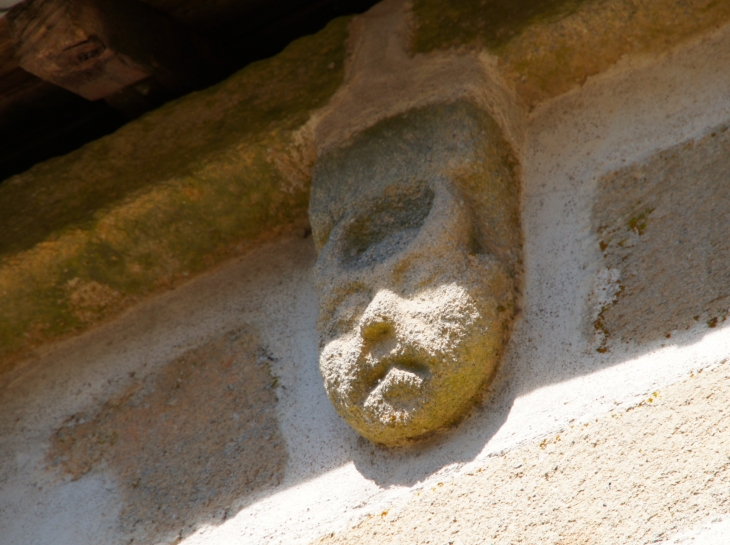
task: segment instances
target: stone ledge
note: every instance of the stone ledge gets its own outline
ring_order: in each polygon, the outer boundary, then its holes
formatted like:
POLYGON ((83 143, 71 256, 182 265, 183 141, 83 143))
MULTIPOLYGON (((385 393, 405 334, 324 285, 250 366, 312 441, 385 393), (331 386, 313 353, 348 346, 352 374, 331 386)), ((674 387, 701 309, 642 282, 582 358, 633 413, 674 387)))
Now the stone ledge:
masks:
POLYGON ((499 1, 491 2, 488 8, 477 2, 430 0, 414 0, 415 31, 413 41, 413 52, 424 53, 446 49, 458 51, 485 49, 497 57, 500 70, 530 109, 542 102, 583 84, 588 77, 603 72, 625 55, 660 52, 730 21, 730 3, 707 0, 692 0, 680 3, 672 0, 523 0, 519 2, 499 1))
MULTIPOLYGON (((144 297, 174 286, 259 242, 290 229, 305 230, 311 166, 328 123, 320 123, 322 108, 329 104, 327 114, 351 124, 354 105, 329 100, 344 88, 349 19, 338 19, 318 34, 297 41, 276 57, 251 65, 221 84, 172 103, 71 154, 41 164, 0 184, 0 375, 37 345, 77 333, 117 314, 144 297)), ((508 10, 482 11, 473 3, 460 7, 431 0, 418 0, 404 12, 413 24, 411 51, 414 69, 461 58, 482 59, 513 90, 526 110, 582 84, 589 76, 605 71, 624 55, 662 51, 730 22, 730 5, 697 0, 682 6, 670 1, 591 0, 554 2, 523 1, 508 10)), ((416 94, 428 92, 428 77, 416 94)), ((381 115, 376 108, 364 117, 381 115)))
POLYGON ((574 544, 655 543, 667 538, 679 528, 690 528, 711 513, 726 515, 729 506, 727 489, 730 479, 729 430, 724 413, 729 400, 727 363, 668 387, 665 391, 652 392, 636 404, 620 407, 600 419, 577 421, 559 433, 493 457, 473 470, 416 491, 384 511, 364 517, 356 526, 340 533, 332 533, 315 542, 320 544, 475 543, 537 543, 574 544))
POLYGON ((39 165, 0 184, 0 372, 9 370, 21 355, 40 343, 75 333, 123 310, 141 297, 175 285, 241 251, 255 241, 291 228, 306 229, 309 169, 314 160, 314 147, 305 127, 313 110, 322 107, 341 84, 346 53, 347 19, 337 19, 318 34, 298 40, 276 57, 251 65, 217 86, 182 98, 69 155, 39 165))

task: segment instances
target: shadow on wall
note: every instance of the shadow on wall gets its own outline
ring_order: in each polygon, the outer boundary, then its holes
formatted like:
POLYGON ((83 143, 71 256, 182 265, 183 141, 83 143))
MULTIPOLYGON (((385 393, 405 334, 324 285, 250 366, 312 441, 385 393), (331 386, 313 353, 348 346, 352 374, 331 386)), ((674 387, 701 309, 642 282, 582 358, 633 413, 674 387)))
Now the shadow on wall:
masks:
MULTIPOLYGON (((74 478, 108 467, 117 477, 125 498, 121 521, 124 532, 145 543, 184 536, 202 524, 218 524, 256 499, 277 491, 287 469, 288 456, 276 415, 275 380, 269 372, 269 357, 254 331, 243 328, 194 349, 142 380, 133 378, 127 389, 88 414, 75 414, 54 434, 47 462, 74 478)), ((552 354, 556 368, 539 372, 540 385, 569 380, 625 361, 627 349, 637 356, 669 343, 690 344, 725 321, 730 303, 730 201, 730 132, 723 126, 700 139, 665 150, 637 164, 614 172, 600 179, 591 219, 602 254, 601 273, 583 317, 584 339, 579 363, 558 366, 561 354, 552 354)), ((383 487, 416 484, 449 464, 471 462, 504 424, 517 397, 527 392, 524 369, 503 365, 466 422, 409 447, 388 449, 371 444, 343 425, 342 448, 322 450, 321 463, 286 480, 287 487, 353 461, 361 475, 383 487)), ((565 351, 563 361, 570 361, 578 353, 565 351)))
POLYGON ((708 333, 723 325, 730 310, 730 173, 730 132, 726 125, 712 130, 704 137, 661 151, 641 162, 613 172, 600 179, 592 210, 592 227, 602 258, 596 282, 587 302, 582 303, 582 346, 577 350, 566 348, 563 355, 551 354, 550 369, 532 369, 530 362, 516 362, 521 369, 504 364, 485 395, 487 402, 477 405, 469 420, 460 426, 409 449, 395 450, 375 447, 362 439, 353 454, 356 466, 363 475, 382 486, 412 485, 451 463, 468 462, 478 455, 506 420, 516 397, 538 387, 592 373, 671 344, 679 346, 697 343, 708 333), (540 375, 538 385, 520 375, 528 368, 540 375))
POLYGON ((288 456, 276 415, 276 382, 269 370, 271 360, 251 328, 241 328, 187 352, 141 380, 130 375, 131 383, 114 397, 92 411, 72 415, 52 437, 46 459, 49 467, 59 469, 74 480, 94 471, 111 471, 119 485, 123 505, 120 518, 121 531, 138 542, 172 541, 193 531, 198 524, 222 521, 242 508, 250 494, 279 485, 286 469, 288 456))

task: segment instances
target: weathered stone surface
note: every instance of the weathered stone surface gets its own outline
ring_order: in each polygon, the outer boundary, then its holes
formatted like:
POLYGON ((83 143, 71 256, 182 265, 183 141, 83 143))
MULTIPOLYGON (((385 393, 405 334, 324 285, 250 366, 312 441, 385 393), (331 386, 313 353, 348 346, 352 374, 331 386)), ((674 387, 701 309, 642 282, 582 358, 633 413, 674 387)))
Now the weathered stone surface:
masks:
POLYGON ((61 471, 75 480, 89 473, 111 471, 122 493, 122 508, 119 523, 124 534, 156 542, 164 537, 166 541, 195 529, 195 525, 207 519, 220 519, 221 512, 235 513, 252 493, 277 485, 285 475, 288 453, 276 416, 276 381, 269 369, 271 361, 256 334, 245 326, 195 348, 142 379, 133 379, 129 386, 102 404, 70 416, 52 436, 46 458, 49 469, 61 471))
POLYGON ((473 2, 430 0, 415 0, 413 10, 416 29, 413 40, 413 52, 420 53, 451 48, 457 51, 485 49, 497 56, 500 70, 515 88, 528 107, 533 107, 540 102, 563 93, 583 83, 587 77, 603 72, 625 55, 660 51, 720 26, 730 20, 730 3, 704 0, 677 1, 670 0, 537 0, 473 2))
POLYGON ((170 104, 69 155, 39 165, 0 184, 0 372, 8 370, 23 351, 45 341, 79 331, 127 307, 138 298, 175 284, 239 252, 257 238, 292 225, 306 226, 309 172, 316 152, 305 126, 313 110, 324 105, 341 83, 346 52, 347 20, 336 20, 317 35, 300 39, 274 58, 251 65, 223 83, 170 104))
POLYGON ((592 220, 603 253, 606 282, 613 294, 613 300, 607 302, 593 323, 600 351, 608 349, 612 338, 639 344, 654 342, 668 338, 678 330, 688 329, 700 321, 713 328, 725 321, 730 309, 730 216, 726 213, 730 206, 730 130, 722 125, 700 139, 674 146, 639 163, 605 176, 600 182, 592 220))
MULTIPOLYGON (((45 349, 2 387, 0 526, 8 543, 128 543, 119 529, 125 490, 108 461, 117 458, 84 433, 70 461, 104 452, 97 466, 74 482, 58 464, 48 471, 45 455, 53 436, 72 414, 85 414, 103 430, 128 421, 105 406, 130 384, 129 372, 174 360, 190 346, 201 346, 242 321, 257 324, 276 361, 279 426, 289 450, 285 479, 272 490, 241 487, 250 504, 233 518, 180 509, 203 527, 184 543, 296 543, 335 533, 329 540, 354 543, 592 543, 651 543, 728 512, 727 364, 713 375, 705 368, 722 362, 730 351, 727 322, 711 330, 702 322, 657 344, 646 342, 600 354, 586 340, 583 321, 593 280, 608 257, 635 259, 663 221, 657 211, 670 210, 682 225, 682 199, 691 208, 716 213, 715 203, 702 203, 704 191, 722 207, 721 178, 724 149, 694 141, 694 147, 673 149, 698 165, 689 171, 665 154, 665 166, 654 155, 728 120, 730 26, 671 54, 624 61, 617 69, 526 115, 523 139, 511 138, 496 101, 487 105, 507 139, 521 155, 526 273, 524 311, 488 392, 491 399, 457 428, 406 449, 379 448, 356 436, 331 410, 318 377, 315 323, 316 303, 310 271, 314 258, 309 239, 295 242, 298 251, 281 253, 278 262, 297 269, 288 276, 268 258, 278 252, 269 246, 187 286, 141 304, 119 320, 66 343, 45 349), (627 196, 640 196, 624 170, 609 177, 615 202, 608 200, 601 176, 646 159, 661 177, 647 179, 647 195, 654 200, 663 184, 670 189, 651 213, 634 215, 627 196), (612 209, 609 225, 639 243, 603 258, 595 233, 594 197, 612 209), (695 177, 713 174, 707 179, 692 193, 695 177), (672 192, 681 195, 676 205, 664 207, 672 192), (676 168, 688 182, 666 178, 676 168), (256 281, 237 266, 245 260, 256 281)), ((335 136, 323 123, 314 124, 318 150, 335 149, 379 120, 410 110, 408 117, 454 83, 451 51, 414 56, 409 78, 391 79, 409 69, 408 62, 386 63, 384 52, 402 49, 399 33, 397 38, 380 20, 369 20, 357 49, 378 30, 382 47, 360 57, 357 86, 372 93, 352 93, 342 119, 361 103, 363 116, 335 136), (434 59, 451 68, 424 78, 414 77, 434 59), (367 99, 377 94, 385 107, 376 111, 367 99), (386 70, 359 72, 368 62, 386 70), (316 135, 327 131, 329 148, 316 135), (443 74, 444 87, 430 86, 443 74), (404 101, 411 88, 416 99, 404 101)), ((388 204, 388 193, 362 205, 355 187, 351 203, 377 220, 390 219, 418 241, 443 194, 413 180, 395 191, 394 215, 379 212, 379 203, 388 204)), ((104 285, 71 280, 67 288, 81 320, 94 315, 95 301, 116 304, 104 285)), ((698 268, 713 263, 708 292, 721 293, 722 276, 712 261, 725 255, 721 220, 707 238, 718 251, 702 243, 698 268)), ((397 317, 433 310, 392 291, 381 296, 383 313, 395 310, 397 317)), ((355 221, 355 250, 389 232, 383 222, 355 221)), ((456 263, 452 275, 475 269, 453 258, 457 245, 427 255, 425 273, 438 267, 442 257, 456 263)), ((463 54, 461 67, 480 67, 499 80, 496 60, 483 52, 463 54)), ((400 397, 417 374, 395 373, 390 384, 400 397)), ((663 261, 660 238, 654 238, 656 265, 670 270, 682 253, 663 261)), ((382 138, 383 158, 400 153, 391 139, 382 138)), ((427 327, 438 323, 424 321, 425 338, 449 339, 427 327)), ((373 171, 394 172, 391 162, 373 163, 373 171)), ((368 250, 343 261, 367 264, 368 250)), ((383 175, 356 189, 377 188, 383 175)), ((217 395, 228 390, 222 380, 212 386, 217 395)), ((413 141, 422 142, 430 132, 419 131, 413 141)), ((172 410, 152 394, 155 407, 172 410)), ((635 291, 633 301, 652 301, 635 291)), ((711 217, 698 223, 712 230, 711 217)), ((445 301, 434 288, 434 302, 445 301)))
POLYGON ((519 190, 514 157, 492 118, 467 102, 425 107, 385 121, 359 135, 353 143, 320 159, 315 168, 310 213, 314 238, 320 252, 315 271, 320 299, 320 367, 329 397, 340 415, 359 433, 375 443, 400 445, 448 426, 463 416, 494 372, 509 333, 521 265, 521 233, 519 223, 519 190))
POLYGON ((298 41, 277 57, 252 65, 220 85, 171 104, 74 153, 38 166, 0 185, 0 373, 8 370, 31 347, 83 330, 119 312, 142 297, 179 282, 224 260, 258 239, 296 224, 304 229, 311 167, 318 153, 383 118, 425 104, 487 93, 480 99, 494 115, 512 144, 519 147, 522 110, 511 102, 513 90, 528 108, 566 91, 616 62, 624 54, 661 51, 730 20, 730 6, 723 2, 693 2, 606 0, 475 4, 419 0, 411 7, 393 3, 373 9, 386 19, 356 19, 352 71, 343 87, 348 21, 339 19, 318 34, 298 41), (344 87, 323 117, 307 121, 344 87), (409 58, 398 44, 411 38, 413 56, 409 58))
POLYGON ((547 543, 563 545, 613 545, 617 543, 648 544, 670 537, 678 528, 689 528, 704 520, 730 512, 728 489, 730 482, 730 430, 725 413, 730 403, 730 370, 727 363, 714 370, 696 374, 684 382, 653 393, 635 406, 620 408, 595 421, 576 423, 558 434, 485 460, 473 471, 420 490, 378 514, 367 517, 350 530, 328 536, 316 542, 326 544, 369 544, 434 543, 511 545, 517 543, 547 543))

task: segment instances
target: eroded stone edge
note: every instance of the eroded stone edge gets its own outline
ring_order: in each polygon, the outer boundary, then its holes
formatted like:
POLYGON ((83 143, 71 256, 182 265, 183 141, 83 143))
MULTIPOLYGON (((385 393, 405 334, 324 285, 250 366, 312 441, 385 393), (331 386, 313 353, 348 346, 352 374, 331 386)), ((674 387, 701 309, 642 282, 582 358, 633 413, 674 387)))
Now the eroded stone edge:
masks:
POLYGON ((51 160, 4 182, 0 188, 3 230, 11 231, 0 259, 0 374, 8 371, 35 346, 74 334, 119 313, 146 296, 171 288, 260 242, 293 230, 306 233, 310 168, 316 158, 309 124, 312 112, 324 105, 341 84, 347 51, 348 19, 337 19, 318 34, 296 41, 277 57, 250 66, 219 85, 176 101, 69 155, 51 160), (27 215, 35 215, 35 233, 22 228, 27 215))
MULTIPOLYGON (((336 125, 358 94, 343 85, 350 21, 341 18, 317 34, 297 41, 278 56, 250 66, 214 88, 181 99, 67 156, 51 160, 1 184, 0 199, 8 210, 19 207, 18 195, 44 193, 63 177, 86 177, 86 190, 106 170, 106 177, 120 182, 111 197, 92 198, 86 215, 63 220, 27 247, 12 248, 0 257, 0 375, 8 371, 35 346, 79 332, 119 313, 143 297, 174 286, 265 239, 292 229, 305 230, 311 164, 327 145, 322 129, 333 124, 332 134, 347 137, 356 129, 336 125), (302 58, 321 60, 314 74, 302 73, 302 58)), ((384 4, 403 4, 411 29, 411 60, 434 73, 421 78, 428 88, 451 60, 479 76, 480 87, 506 87, 477 98, 484 90, 465 88, 447 95, 446 100, 470 95, 493 112, 518 151, 522 113, 500 111, 514 107, 513 93, 527 109, 578 86, 590 75, 604 71, 625 54, 661 52, 730 21, 730 5, 697 0, 682 13, 668 0, 636 4, 625 0, 568 1, 558 12, 525 11, 527 19, 504 23, 500 40, 490 42, 466 24, 480 19, 469 6, 448 10, 450 31, 428 40, 430 0, 418 0, 412 4, 390 0, 384 4)), ((358 126, 368 126, 409 106, 438 99, 438 89, 429 89, 414 103, 376 105, 358 126)), ((39 209, 52 212, 60 201, 50 195, 39 209)), ((31 202, 24 215, 44 215, 31 202)), ((79 196, 72 179, 70 195, 79 196)))
POLYGON ((730 513, 730 498, 727 491, 730 480, 730 429, 724 414, 730 400, 730 369, 726 360, 713 369, 692 373, 685 381, 647 395, 637 403, 618 408, 602 418, 574 423, 556 434, 493 457, 457 477, 425 486, 382 512, 368 515, 348 531, 325 536, 315 543, 335 544, 363 543, 382 544, 432 541, 503 544, 529 542, 612 544, 618 542, 647 543, 669 538, 677 529, 691 527, 711 516, 730 513))

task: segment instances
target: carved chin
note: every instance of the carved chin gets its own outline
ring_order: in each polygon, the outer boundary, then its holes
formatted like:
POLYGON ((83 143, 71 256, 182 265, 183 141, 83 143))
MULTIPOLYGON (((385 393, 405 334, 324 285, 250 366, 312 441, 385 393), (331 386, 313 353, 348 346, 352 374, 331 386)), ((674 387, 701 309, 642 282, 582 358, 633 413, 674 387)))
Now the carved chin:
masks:
POLYGON ((495 371, 506 336, 506 324, 512 314, 502 310, 510 305, 509 279, 497 268, 472 267, 463 274, 460 282, 436 286, 407 299, 385 289, 377 293, 355 320, 337 321, 321 317, 320 332, 324 335, 320 357, 320 368, 328 395, 338 413, 361 435, 375 443, 391 446, 403 445, 452 425, 465 415, 495 371))
POLYGON ((324 350, 321 361, 327 392, 337 412, 361 435, 373 442, 390 446, 403 445, 428 435, 453 423, 471 407, 473 400, 490 377, 496 360, 483 357, 495 351, 490 339, 482 334, 476 342, 467 342, 448 354, 423 354, 419 357, 389 357, 377 362, 370 361, 365 364, 355 354, 348 362, 341 352, 336 357, 334 351, 324 350), (327 374, 336 380, 327 380, 327 374), (346 373, 336 371, 346 369, 346 373))

